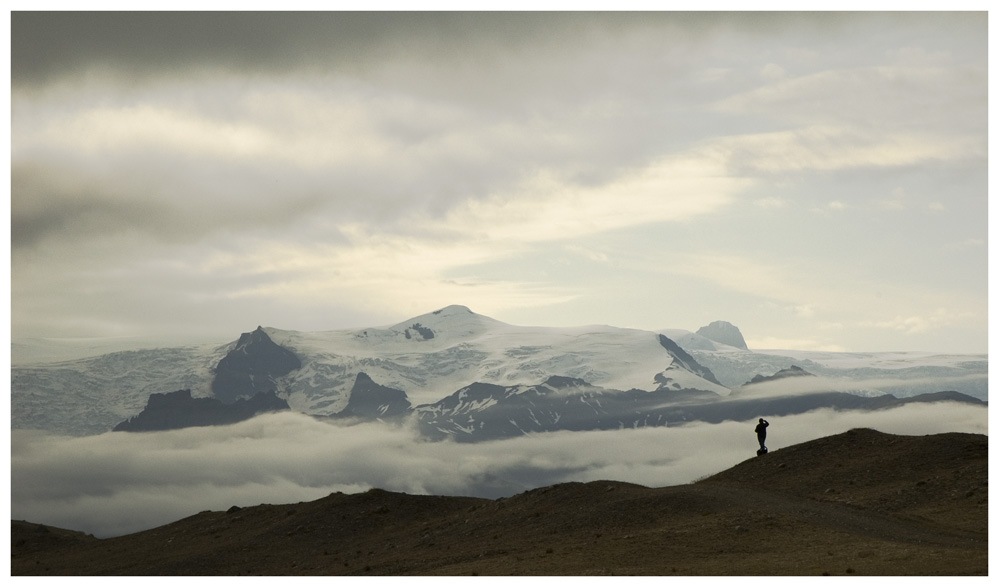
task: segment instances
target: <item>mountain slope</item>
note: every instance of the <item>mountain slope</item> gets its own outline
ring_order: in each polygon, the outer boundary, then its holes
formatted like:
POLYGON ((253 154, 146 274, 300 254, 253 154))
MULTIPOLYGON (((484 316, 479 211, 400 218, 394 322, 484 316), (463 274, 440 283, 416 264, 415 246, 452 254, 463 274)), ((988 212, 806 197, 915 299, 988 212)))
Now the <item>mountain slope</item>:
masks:
MULTIPOLYGON (((673 361, 667 371, 672 371, 670 375, 677 371, 685 371, 716 385, 715 391, 721 391, 717 388, 724 388, 709 369, 701 365, 675 342, 662 334, 658 334, 658 339, 661 346, 666 349, 673 361)), ((674 382, 665 383, 678 389, 684 387, 684 383, 674 382)), ((727 395, 727 389, 724 393, 720 393, 720 395, 727 395)), ((669 375, 663 378, 668 379, 669 375)))
POLYGON ((68 361, 13 366, 11 370, 11 428, 36 429, 77 436, 102 433, 142 411, 150 395, 190 388, 192 398, 214 398, 227 403, 272 389, 295 411, 320 416, 333 416, 347 408, 359 373, 365 373, 378 385, 405 393, 410 405, 429 405, 475 382, 505 387, 541 385, 551 377, 579 378, 594 387, 621 391, 699 390, 723 397, 749 380, 797 365, 831 384, 827 387, 808 391, 845 391, 857 395, 891 394, 901 397, 952 390, 987 400, 987 355, 952 356, 927 353, 822 353, 798 351, 750 351, 730 346, 685 330, 648 331, 601 326, 562 328, 513 326, 476 313, 463 306, 450 306, 388 326, 323 332, 300 332, 260 326, 230 343, 118 352, 68 361))
POLYGON ((336 493, 312 502, 283 505, 264 505, 202 513, 144 532, 100 540, 69 531, 12 521, 11 572, 15 575, 509 575, 986 575, 988 571, 988 441, 984 435, 950 434, 916 437, 889 435, 870 430, 855 430, 774 451, 691 485, 653 488, 612 481, 569 483, 536 489, 504 499, 409 495, 376 490, 350 495, 336 493))
POLYGON ((662 404, 679 405, 692 401, 712 401, 714 393, 698 390, 660 390, 649 392, 634 389, 626 391, 610 390, 594 386, 580 379, 552 376, 542 384, 530 386, 502 386, 476 382, 433 404, 416 406, 414 415, 424 436, 434 439, 451 439, 461 442, 478 442, 542 432, 561 431, 607 430, 653 426, 666 426, 668 422, 662 404))
POLYGON ((302 358, 303 366, 280 380, 290 405, 296 410, 319 415, 337 413, 345 408, 357 373, 364 372, 381 385, 405 391, 413 404, 433 403, 452 391, 478 381, 498 385, 534 385, 552 376, 574 377, 605 388, 657 390, 665 373, 683 387, 707 390, 725 396, 729 389, 690 370, 660 343, 659 335, 646 331, 600 326, 557 328, 512 326, 475 313, 463 306, 450 306, 388 327, 311 333, 265 329, 272 340, 302 358))

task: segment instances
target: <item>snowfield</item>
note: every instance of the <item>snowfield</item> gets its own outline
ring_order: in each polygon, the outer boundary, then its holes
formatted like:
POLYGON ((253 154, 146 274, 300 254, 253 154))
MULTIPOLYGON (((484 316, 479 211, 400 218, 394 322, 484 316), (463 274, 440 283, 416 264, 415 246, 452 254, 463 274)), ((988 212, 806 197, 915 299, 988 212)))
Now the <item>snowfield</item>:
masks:
MULTIPOLYGON (((451 306, 389 326, 309 333, 263 327, 273 342, 295 353, 303 367, 276 379, 277 392, 296 411, 319 416, 335 415, 345 407, 358 373, 367 373, 376 384, 404 391, 414 406, 433 403, 477 381, 509 387, 538 385, 552 376, 570 377, 610 390, 696 389, 726 396, 756 375, 771 375, 794 364, 829 381, 852 381, 844 391, 861 395, 889 393, 902 397, 951 389, 987 401, 987 355, 950 355, 927 353, 837 353, 784 350, 756 351, 726 346, 685 330, 649 331, 601 326, 563 328, 513 326, 473 312, 463 306, 451 306), (721 385, 706 380, 675 361, 658 336, 665 335, 711 372, 721 385)), ((88 354, 122 346, 126 341, 71 343, 64 341, 13 342, 12 355, 18 357, 11 369, 12 429, 38 429, 75 436, 102 433, 142 410, 150 394, 190 389, 194 397, 210 397, 214 367, 234 346, 239 333, 228 343, 125 350, 69 359, 73 351, 88 354)))
MULTIPOLYGON (((667 371, 673 361, 659 343, 655 332, 600 326, 557 328, 512 326, 471 312, 465 307, 451 306, 434 313, 423 315, 391 327, 309 333, 264 328, 273 341, 305 358, 302 369, 286 378, 292 408, 331 414, 343 408, 357 372, 363 371, 380 384, 406 391, 414 405, 432 403, 470 383, 484 382, 502 385, 535 384, 555 375, 577 378, 605 388, 655 390, 658 386, 654 376, 667 371), (432 338, 424 338, 412 325, 434 332, 432 338)), ((676 369, 669 374, 681 384, 727 395, 729 390, 676 369)))

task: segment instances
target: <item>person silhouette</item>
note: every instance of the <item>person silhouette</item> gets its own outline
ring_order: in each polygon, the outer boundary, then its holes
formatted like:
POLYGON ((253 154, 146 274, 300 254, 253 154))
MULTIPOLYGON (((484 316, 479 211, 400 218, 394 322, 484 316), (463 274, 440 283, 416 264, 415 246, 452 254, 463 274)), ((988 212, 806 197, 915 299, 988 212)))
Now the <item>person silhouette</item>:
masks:
POLYGON ((758 423, 755 429, 760 447, 757 454, 763 454, 769 451, 765 445, 767 430, 769 424, 764 418, 760 418, 758 423))

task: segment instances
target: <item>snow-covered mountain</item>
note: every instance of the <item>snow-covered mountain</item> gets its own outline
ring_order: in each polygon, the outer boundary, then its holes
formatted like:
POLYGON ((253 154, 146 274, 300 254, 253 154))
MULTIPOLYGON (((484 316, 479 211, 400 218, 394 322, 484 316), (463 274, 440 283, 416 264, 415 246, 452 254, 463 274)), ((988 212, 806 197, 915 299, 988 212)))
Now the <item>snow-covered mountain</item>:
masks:
MULTIPOLYGON (((984 406, 980 400, 952 391, 937 392, 902 398, 887 394, 868 396, 835 391, 759 393, 759 388, 769 383, 815 376, 796 366, 768 376, 757 376, 726 398, 707 390, 675 388, 667 384, 653 391, 604 389, 579 379, 553 376, 540 384, 504 386, 477 381, 434 403, 411 407, 404 391, 379 385, 364 373, 358 374, 347 408, 334 417, 341 419, 415 424, 424 438, 475 442, 513 437, 541 432, 611 430, 684 425, 691 422, 751 421, 757 418, 796 415, 820 409, 873 411, 889 409, 916 402, 948 402, 984 406)), ((688 357, 694 369, 700 367, 688 357)), ((672 368, 685 369, 674 362, 672 368)))
POLYGON ((654 390, 664 384, 706 390, 725 396, 730 390, 678 366, 680 362, 663 346, 658 335, 648 331, 601 326, 562 328, 512 326, 473 312, 463 306, 450 306, 388 327, 309 333, 264 328, 271 340, 302 358, 302 368, 285 376, 283 389, 292 408, 308 413, 333 414, 345 408, 356 375, 363 371, 379 384, 405 391, 414 404, 431 403, 474 381, 502 385, 534 385, 554 375, 580 379, 606 388, 654 390))
MULTIPOLYGON (((260 327, 227 344, 176 347, 117 352, 73 360, 15 365, 12 370, 12 428, 35 428, 71 435, 100 433, 141 412, 151 394, 190 389, 192 398, 211 397, 229 402, 274 390, 294 410, 318 416, 331 416, 345 411, 371 416, 381 411, 403 412, 402 400, 424 412, 462 390, 468 393, 520 393, 530 388, 547 402, 567 391, 562 387, 555 393, 549 381, 579 380, 587 387, 570 395, 579 408, 583 400, 608 401, 610 392, 623 399, 630 393, 697 392, 717 399, 743 394, 742 385, 756 376, 770 376, 795 364, 815 375, 812 392, 817 384, 859 395, 878 395, 891 390, 898 398, 950 389, 987 400, 987 356, 947 356, 915 353, 863 354, 755 351, 725 344, 686 330, 648 331, 601 326, 562 328, 513 326, 475 313, 463 306, 450 306, 390 326, 321 332, 303 332, 260 327), (379 392, 381 404, 351 405, 351 392, 362 372, 379 392), (473 383, 496 387, 475 388, 473 383)), ((736 327, 728 325, 711 336, 737 342, 743 338, 736 327)), ((34 356, 45 356, 44 348, 35 348, 34 356)))

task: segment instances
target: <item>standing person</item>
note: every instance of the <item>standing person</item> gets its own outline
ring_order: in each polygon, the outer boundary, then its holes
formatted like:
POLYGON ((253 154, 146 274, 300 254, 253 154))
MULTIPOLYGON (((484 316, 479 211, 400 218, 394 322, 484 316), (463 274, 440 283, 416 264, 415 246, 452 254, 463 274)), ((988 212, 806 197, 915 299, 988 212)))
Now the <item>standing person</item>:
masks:
POLYGON ((755 429, 760 447, 757 454, 765 454, 768 450, 765 445, 768 423, 765 419, 761 418, 755 429))

